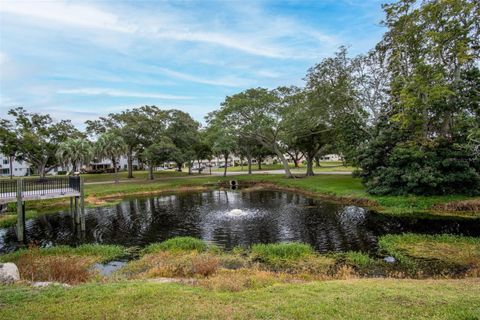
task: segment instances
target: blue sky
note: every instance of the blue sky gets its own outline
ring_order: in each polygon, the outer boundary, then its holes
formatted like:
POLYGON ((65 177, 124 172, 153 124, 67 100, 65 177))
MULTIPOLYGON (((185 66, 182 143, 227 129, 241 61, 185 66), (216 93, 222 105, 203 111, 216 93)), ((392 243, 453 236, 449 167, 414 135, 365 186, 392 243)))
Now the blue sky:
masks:
POLYGON ((352 55, 368 51, 379 41, 384 29, 379 23, 383 17, 380 1, 369 0, 267 1, 78 1, 12 1, 0 0, 0 116, 4 117, 11 106, 23 106, 31 111, 51 114, 56 119, 70 119, 81 128, 85 120, 142 105, 155 105, 166 108, 177 108, 188 112, 200 122, 208 112, 218 108, 224 97, 251 87, 273 88, 282 85, 303 85, 303 78, 308 68, 333 53, 341 45, 348 45, 352 55))

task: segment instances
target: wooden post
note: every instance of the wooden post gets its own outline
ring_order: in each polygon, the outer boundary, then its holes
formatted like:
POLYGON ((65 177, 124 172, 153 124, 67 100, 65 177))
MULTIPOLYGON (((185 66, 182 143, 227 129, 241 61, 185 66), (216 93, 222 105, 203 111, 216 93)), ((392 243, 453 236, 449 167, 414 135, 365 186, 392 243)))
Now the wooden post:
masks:
POLYGON ((73 220, 74 217, 74 213, 73 202, 73 197, 70 197, 70 214, 73 220))
POLYGON ((23 179, 18 179, 17 182, 17 238, 19 242, 24 242, 25 217, 24 212, 24 206, 22 197, 23 179))
POLYGON ((85 231, 86 230, 85 215, 84 196, 84 182, 82 178, 80 178, 80 207, 81 213, 80 215, 81 231, 85 231))
POLYGON ((80 223, 79 208, 78 209, 79 203, 78 198, 79 197, 75 196, 75 223, 78 224, 80 223))

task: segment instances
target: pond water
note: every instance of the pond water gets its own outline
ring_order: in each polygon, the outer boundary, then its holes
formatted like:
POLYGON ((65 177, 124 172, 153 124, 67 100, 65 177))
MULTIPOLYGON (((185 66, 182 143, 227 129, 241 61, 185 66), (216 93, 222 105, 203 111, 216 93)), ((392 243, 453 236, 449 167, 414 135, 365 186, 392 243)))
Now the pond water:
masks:
MULTIPOLYGON (((26 228, 27 241, 43 246, 66 244, 93 243, 118 244, 128 246, 144 246, 150 243, 163 241, 175 236, 191 236, 200 238, 228 249, 238 246, 248 246, 255 243, 267 243, 293 241, 308 243, 321 252, 357 250, 371 252, 377 250, 377 237, 382 234, 409 232, 434 234, 444 233, 480 236, 480 223, 457 219, 423 219, 399 218, 377 214, 359 207, 334 204, 305 197, 299 194, 273 191, 262 191, 222 190, 193 193, 186 193, 127 199, 115 206, 86 209, 86 233, 80 233, 68 211, 42 216, 27 221, 26 228)), ((14 228, 0 229, 0 252, 14 251, 17 246, 14 228)))

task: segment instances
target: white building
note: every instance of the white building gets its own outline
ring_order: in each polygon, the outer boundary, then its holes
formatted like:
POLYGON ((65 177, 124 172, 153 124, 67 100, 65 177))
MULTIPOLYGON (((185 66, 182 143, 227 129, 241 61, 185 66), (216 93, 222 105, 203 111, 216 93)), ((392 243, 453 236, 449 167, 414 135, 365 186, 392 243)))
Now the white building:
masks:
POLYGON ((23 161, 22 162, 14 160, 13 160, 11 166, 10 163, 10 157, 0 154, 0 176, 5 177, 10 176, 10 170, 12 170, 13 176, 17 177, 29 175, 30 173, 30 166, 27 162, 23 161))
POLYGON ((327 161, 342 161, 343 159, 341 155, 335 154, 328 154, 321 157, 320 160, 327 161))

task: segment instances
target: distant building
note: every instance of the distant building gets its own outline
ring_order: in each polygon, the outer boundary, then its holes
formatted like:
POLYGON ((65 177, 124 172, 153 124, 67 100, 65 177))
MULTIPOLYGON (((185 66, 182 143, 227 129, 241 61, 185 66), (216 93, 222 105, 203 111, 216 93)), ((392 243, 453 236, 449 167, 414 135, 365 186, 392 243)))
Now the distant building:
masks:
POLYGON ((10 170, 12 169, 13 176, 18 177, 22 176, 26 176, 30 174, 30 166, 27 162, 23 161, 18 161, 14 160, 12 161, 12 165, 10 167, 10 157, 0 154, 0 176, 5 177, 10 176, 10 170))
MULTIPOLYGON (((111 159, 104 158, 106 159, 102 159, 95 162, 91 162, 87 165, 83 165, 83 169, 87 171, 104 171, 113 170, 113 164, 111 159)), ((117 168, 119 171, 128 169, 128 160, 126 156, 121 156, 117 161, 117 168)), ((142 166, 141 165, 137 159, 133 159, 132 164, 133 170, 140 170, 142 166)))
POLYGON ((343 160, 342 156, 341 156, 337 154, 328 154, 321 157, 320 160, 327 161, 341 161, 343 160))

